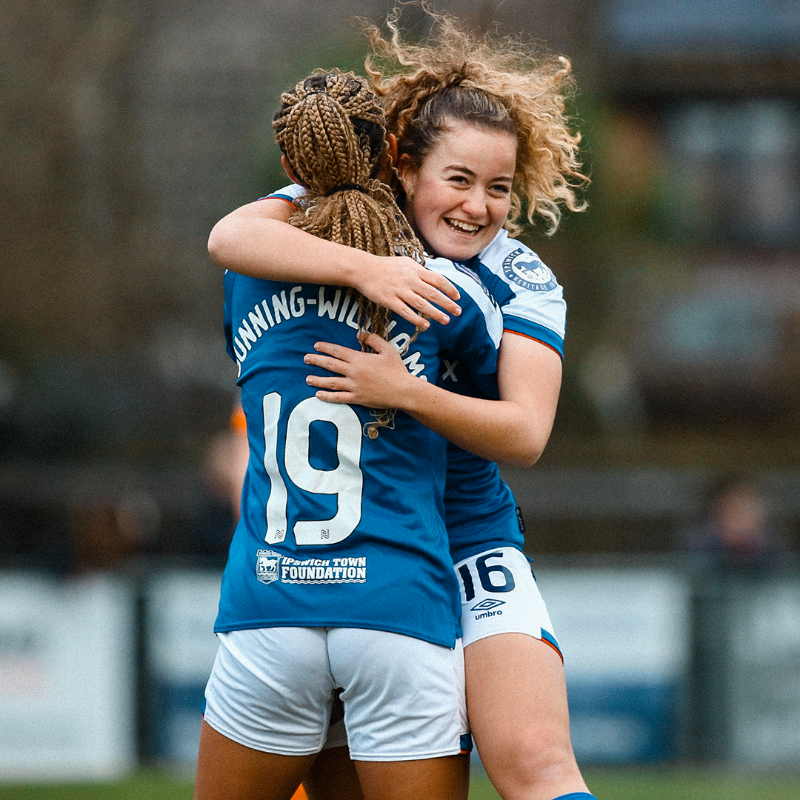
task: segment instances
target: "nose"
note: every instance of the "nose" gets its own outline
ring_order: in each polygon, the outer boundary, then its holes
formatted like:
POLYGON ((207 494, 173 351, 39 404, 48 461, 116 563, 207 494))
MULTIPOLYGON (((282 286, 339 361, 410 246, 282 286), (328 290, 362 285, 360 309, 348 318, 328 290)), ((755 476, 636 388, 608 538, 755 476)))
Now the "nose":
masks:
POLYGON ((462 205, 463 211, 472 217, 479 218, 485 216, 487 208, 486 196, 483 190, 478 187, 472 187, 463 199, 462 205))

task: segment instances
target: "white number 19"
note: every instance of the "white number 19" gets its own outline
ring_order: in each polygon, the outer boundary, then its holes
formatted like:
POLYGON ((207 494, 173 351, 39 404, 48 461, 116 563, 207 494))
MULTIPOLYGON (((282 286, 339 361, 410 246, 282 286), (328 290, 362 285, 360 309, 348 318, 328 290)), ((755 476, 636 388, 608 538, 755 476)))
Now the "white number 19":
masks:
MULTIPOLYGON (((294 524, 293 531, 297 545, 326 545, 341 542, 353 532, 360 521, 362 512, 363 475, 359 466, 362 440, 362 426, 357 414, 350 406, 329 404, 312 397, 302 401, 290 412, 287 422, 284 461, 285 473, 296 487, 314 494, 337 495, 337 513, 329 520, 299 520, 294 524), (339 465, 329 470, 319 470, 310 464, 310 427, 314 421, 330 422, 337 430, 336 449, 339 465)), ((273 544, 283 542, 287 534, 287 511, 288 493, 278 462, 278 424, 282 401, 280 393, 270 393, 263 398, 265 452, 264 465, 271 484, 270 494, 266 507, 266 542, 273 544)))

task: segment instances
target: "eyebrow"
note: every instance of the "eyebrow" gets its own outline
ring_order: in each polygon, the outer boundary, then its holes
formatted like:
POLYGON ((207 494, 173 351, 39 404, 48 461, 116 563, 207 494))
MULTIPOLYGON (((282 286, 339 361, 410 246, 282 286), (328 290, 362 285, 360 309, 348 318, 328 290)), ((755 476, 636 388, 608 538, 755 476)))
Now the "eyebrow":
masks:
MULTIPOLYGON (((476 173, 467 167, 455 163, 444 166, 444 170, 453 170, 461 172, 472 177, 476 177, 476 173)), ((500 175, 491 179, 492 181, 503 180, 511 182, 513 181, 513 176, 505 175, 500 175)))

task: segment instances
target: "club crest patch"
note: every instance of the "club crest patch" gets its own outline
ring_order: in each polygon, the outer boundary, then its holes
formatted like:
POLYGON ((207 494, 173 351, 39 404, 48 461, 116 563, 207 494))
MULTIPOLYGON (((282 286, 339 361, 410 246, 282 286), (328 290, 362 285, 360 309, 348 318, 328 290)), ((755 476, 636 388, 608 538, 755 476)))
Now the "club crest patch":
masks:
POLYGON ((557 282, 551 270, 532 252, 519 248, 509 254, 503 261, 503 272, 509 280, 532 291, 539 292, 551 290, 557 287, 557 282))
POLYGON ((279 553, 269 550, 258 549, 257 553, 256 576, 259 581, 266 584, 272 583, 278 579, 281 557, 279 553))

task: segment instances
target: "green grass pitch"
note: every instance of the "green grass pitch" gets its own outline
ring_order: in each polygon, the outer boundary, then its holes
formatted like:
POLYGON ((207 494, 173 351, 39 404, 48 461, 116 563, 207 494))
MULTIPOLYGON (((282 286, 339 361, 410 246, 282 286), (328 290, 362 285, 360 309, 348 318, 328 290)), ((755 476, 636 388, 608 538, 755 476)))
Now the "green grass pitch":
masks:
MULTIPOLYGON (((667 769, 644 770, 631 768, 622 770, 606 769, 584 771, 588 784, 600 800, 755 800, 798 800, 800 796, 800 773, 771 775, 752 771, 667 769)), ((0 800, 192 800, 192 779, 154 771, 143 771, 128 779, 113 783, 93 784, 10 785, 0 783, 0 800)), ((479 775, 473 778, 469 800, 495 800, 499 797, 485 778, 479 775)))

